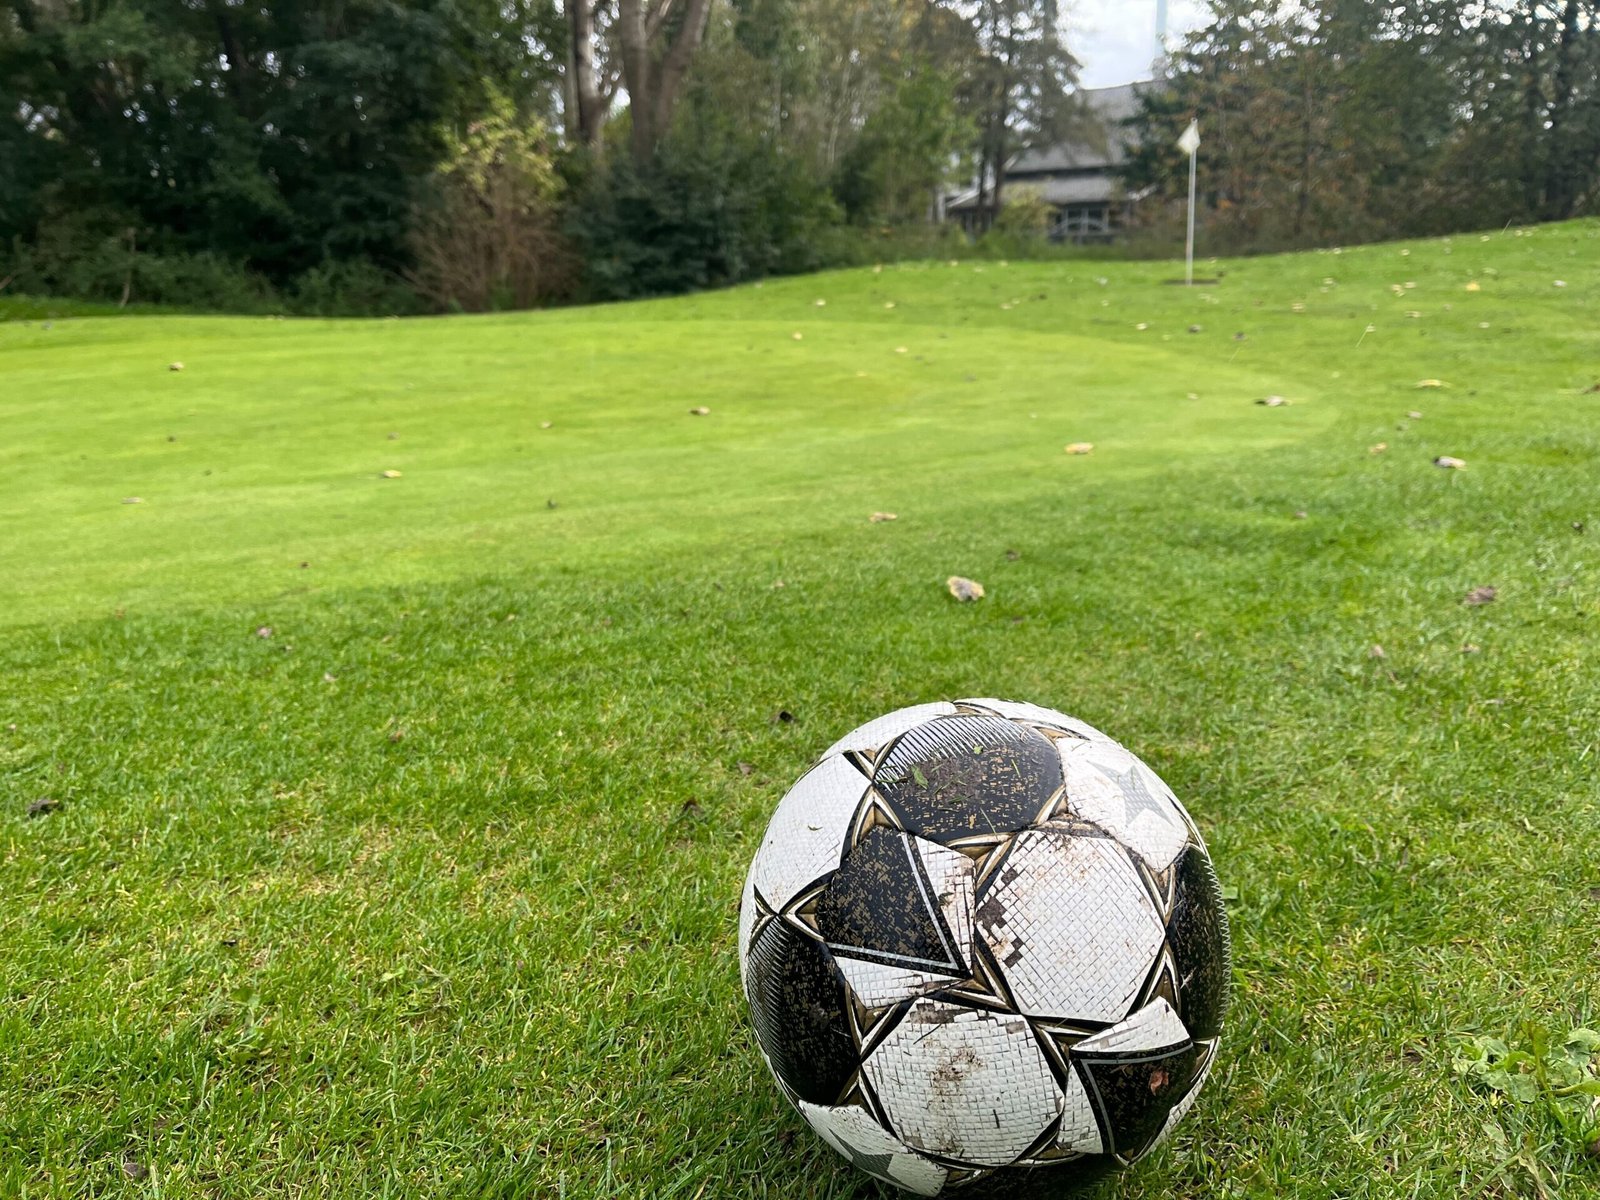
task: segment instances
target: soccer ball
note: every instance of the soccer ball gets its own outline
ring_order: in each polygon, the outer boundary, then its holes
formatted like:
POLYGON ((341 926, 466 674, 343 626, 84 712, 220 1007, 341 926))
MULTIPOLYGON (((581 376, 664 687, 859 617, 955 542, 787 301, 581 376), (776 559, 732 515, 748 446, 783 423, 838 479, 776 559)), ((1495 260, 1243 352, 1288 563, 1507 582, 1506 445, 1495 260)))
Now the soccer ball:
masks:
POLYGON ((758 1043, 780 1087, 819 1136, 863 1171, 915 1194, 934 1195, 981 1180, 983 1195, 1051 1195, 1138 1160, 1160 1141, 1190 1108, 1214 1059, 1230 988, 1228 927, 1218 882, 1195 823, 1164 783, 1132 752, 1082 721, 1035 705, 981 699, 913 706, 870 721, 835 743, 781 800, 751 867, 740 908, 740 969, 758 1043))

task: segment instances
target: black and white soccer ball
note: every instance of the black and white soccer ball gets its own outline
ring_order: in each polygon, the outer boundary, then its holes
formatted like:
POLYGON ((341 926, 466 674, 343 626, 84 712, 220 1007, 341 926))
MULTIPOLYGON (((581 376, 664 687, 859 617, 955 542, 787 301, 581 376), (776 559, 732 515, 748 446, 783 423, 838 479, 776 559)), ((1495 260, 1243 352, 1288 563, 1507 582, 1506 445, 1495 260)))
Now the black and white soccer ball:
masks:
POLYGON ((1198 830, 1170 789, 1135 754, 1084 722, 1036 705, 980 699, 913 706, 873 720, 837 741, 782 799, 752 864, 740 908, 740 970, 760 1047, 779 1085, 816 1132, 858 1168, 910 1192, 931 1196, 974 1183, 982 1195, 1054 1195, 1148 1154, 1192 1106, 1215 1056, 1229 993, 1229 938, 1220 887, 1198 830))

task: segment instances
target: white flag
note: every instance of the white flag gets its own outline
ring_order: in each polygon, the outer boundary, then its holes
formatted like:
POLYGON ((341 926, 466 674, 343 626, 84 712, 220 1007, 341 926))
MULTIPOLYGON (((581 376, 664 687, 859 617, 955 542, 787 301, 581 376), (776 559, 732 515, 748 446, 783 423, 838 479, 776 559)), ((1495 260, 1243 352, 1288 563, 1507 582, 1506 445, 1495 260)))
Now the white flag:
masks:
POLYGON ((1195 154, 1200 144, 1200 138, 1196 121, 1191 121, 1178 140, 1177 145, 1180 150, 1187 154, 1195 154))

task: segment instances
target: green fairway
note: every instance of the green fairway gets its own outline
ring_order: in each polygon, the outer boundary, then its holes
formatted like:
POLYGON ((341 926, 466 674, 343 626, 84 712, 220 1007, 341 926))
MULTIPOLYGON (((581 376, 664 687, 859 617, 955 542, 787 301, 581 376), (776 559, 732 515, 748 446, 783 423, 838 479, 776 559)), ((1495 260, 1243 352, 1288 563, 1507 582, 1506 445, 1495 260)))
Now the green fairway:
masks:
POLYGON ((808 1133, 767 1076, 745 1022, 733 942, 739 886, 773 805, 814 756, 851 726, 896 706, 972 694, 1026 699, 1078 714, 1131 746, 1166 778, 1201 823, 1231 901, 1236 1003, 1212 1083, 1173 1141, 1098 1197, 1600 1197, 1600 1126, 1482 1090, 1450 1069, 1462 1041, 1490 1034, 1520 1046, 1600 1019, 1600 221, 1441 241, 1196 265, 1215 284, 1169 286, 1182 264, 959 262, 832 273, 670 301, 492 317, 360 322, 142 315, 0 322, 0 1196, 846 1198, 881 1194, 808 1133), (952 573, 981 581, 986 599, 957 605, 943 587, 952 573))

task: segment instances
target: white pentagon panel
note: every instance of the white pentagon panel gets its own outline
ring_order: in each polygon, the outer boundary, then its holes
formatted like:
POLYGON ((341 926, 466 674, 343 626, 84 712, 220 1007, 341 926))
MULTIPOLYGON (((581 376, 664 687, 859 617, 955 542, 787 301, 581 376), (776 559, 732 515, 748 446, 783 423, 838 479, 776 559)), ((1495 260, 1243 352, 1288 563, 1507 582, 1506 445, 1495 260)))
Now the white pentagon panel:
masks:
POLYGON ((1079 1052, 1108 1054, 1163 1050, 1182 1045, 1190 1040, 1188 1031, 1165 998, 1158 997, 1120 1022, 1081 1041, 1074 1049, 1079 1052))
POLYGON ((1063 1117, 1056 1141, 1057 1148, 1083 1154, 1099 1154, 1104 1152, 1103 1142, 1091 1102, 1082 1082, 1075 1071, 1068 1071, 1068 1084, 1064 1091, 1063 1117))
POLYGON ((843 757, 828 757, 803 776, 783 798, 773 816, 751 869, 754 886, 774 909, 782 909, 803 888, 838 867, 852 818, 869 785, 862 773, 843 757))
POLYGON ((909 838, 910 843, 920 858, 933 890, 933 897, 953 937, 960 962, 971 968, 974 935, 973 914, 975 863, 967 855, 919 838, 909 838))
POLYGON ((1163 871, 1174 862, 1191 839, 1190 822, 1172 792, 1149 767, 1120 745, 1092 742, 1060 742, 1068 809, 1114 834, 1138 854, 1155 871, 1163 871))
POLYGON ((826 1142, 858 1168, 870 1175, 917 1195, 936 1195, 946 1182, 947 1173, 944 1168, 915 1153, 883 1129, 869 1113, 857 1106, 829 1107, 801 1102, 799 1108, 806 1121, 826 1142))
POLYGON ((1054 727, 1078 734, 1085 738, 1116 744, 1109 736, 1086 722, 1059 711, 1028 703, 1001 700, 992 698, 961 699, 958 703, 985 708, 1007 718, 1054 727))
POLYGON ((933 702, 899 709, 861 725, 834 743, 825 753, 824 758, 847 751, 875 752, 896 737, 935 717, 951 715, 956 712, 955 706, 947 702, 933 702))
POLYGON ((897 967, 836 955, 835 962, 853 992, 863 1005, 870 1009, 880 1008, 959 983, 956 977, 897 967))
POLYGON ((1073 836, 1053 829, 1021 832, 977 911, 977 926, 1000 965, 1020 1011, 1029 1015, 1116 1023, 1126 1015, 1152 967, 1164 939, 1164 927, 1131 861, 1118 845, 1108 838, 1073 836))
POLYGON ((1062 1096, 1027 1021, 1021 1017, 972 1009, 926 998, 915 1001, 902 1022, 886 1036, 865 1062, 863 1070, 901 1140, 915 1149, 983 1166, 1000 1166, 1014 1161, 1033 1144, 1061 1112, 1062 1096))

